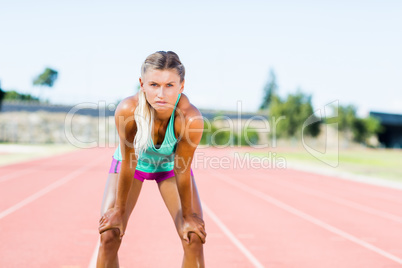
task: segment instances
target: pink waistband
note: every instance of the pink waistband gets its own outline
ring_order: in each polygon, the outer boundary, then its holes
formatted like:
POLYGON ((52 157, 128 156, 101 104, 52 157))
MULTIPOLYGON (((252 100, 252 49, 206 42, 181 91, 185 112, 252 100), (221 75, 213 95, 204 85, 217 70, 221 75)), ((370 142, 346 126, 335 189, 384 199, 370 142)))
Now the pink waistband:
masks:
MULTIPOLYGON (((153 173, 141 171, 137 169, 135 171, 134 177, 142 181, 147 180, 154 180, 158 182, 168 178, 176 176, 175 175, 174 170, 158 172, 153 173)), ((119 161, 114 158, 113 158, 111 166, 109 170, 109 173, 119 173, 120 171, 121 165, 121 161, 119 161)), ((191 175, 194 176, 192 168, 190 166, 191 175)))

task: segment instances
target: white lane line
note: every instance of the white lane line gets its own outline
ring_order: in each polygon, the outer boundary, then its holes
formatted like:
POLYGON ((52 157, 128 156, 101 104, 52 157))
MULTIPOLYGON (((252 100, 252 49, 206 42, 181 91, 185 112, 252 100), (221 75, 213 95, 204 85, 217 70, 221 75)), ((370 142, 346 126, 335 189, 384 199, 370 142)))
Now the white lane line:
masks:
MULTIPOLYGON (((381 187, 384 188, 380 190, 388 190, 390 189, 398 191, 398 190, 402 190, 402 183, 398 182, 388 181, 385 179, 370 177, 367 176, 362 179, 357 180, 352 177, 356 176, 362 177, 364 175, 358 175, 348 172, 330 171, 326 169, 322 169, 321 172, 318 167, 307 167, 300 165, 294 166, 295 162, 294 164, 288 163, 287 168, 293 171, 301 171, 306 172, 310 174, 317 175, 324 175, 330 177, 326 180, 333 180, 333 179, 346 181, 347 182, 357 182, 363 184, 381 187), (369 181, 373 179, 384 184, 376 183, 372 183, 369 181), (388 183, 392 185, 383 185, 388 183)), ((402 205, 402 201, 399 196, 401 195, 391 196, 387 193, 379 193, 362 189, 357 187, 348 190, 358 194, 365 195, 374 198, 380 198, 388 201, 397 203, 402 205)), ((261 170, 266 171, 264 168, 260 167, 255 171, 261 170)))
POLYGON ((100 235, 94 251, 88 267, 89 268, 96 268, 97 259, 98 255, 98 251, 100 244, 100 235))
MULTIPOLYGON (((256 268, 262 268, 264 267, 247 249, 235 236, 217 216, 212 211, 209 207, 208 207, 201 201, 202 208, 208 215, 218 226, 223 232, 232 242, 250 261, 256 268)), ((94 251, 89 265, 88 268, 96 268, 96 263, 98 254, 98 250, 100 245, 100 237, 99 239, 96 246, 94 251)))
POLYGON ((8 215, 29 204, 46 194, 59 187, 63 185, 69 181, 73 179, 82 173, 96 166, 92 164, 97 163, 95 164, 100 163, 99 159, 95 160, 97 161, 92 161, 92 162, 65 176, 53 183, 49 185, 41 190, 26 198, 18 203, 7 209, 1 212, 0 213, 0 220, 8 215))
POLYGON ((275 184, 279 185, 284 187, 291 188, 297 191, 314 196, 343 205, 349 207, 380 217, 400 223, 402 223, 402 217, 391 213, 382 211, 372 207, 368 206, 352 201, 326 193, 325 194, 316 190, 313 190, 305 186, 297 185, 287 182, 282 181, 278 182, 276 180, 275 184))
POLYGON ((291 163, 287 163, 288 167, 295 170, 300 170, 306 172, 330 176, 334 178, 339 179, 372 185, 395 189, 402 190, 402 183, 400 182, 384 179, 380 177, 376 177, 359 174, 355 174, 351 172, 344 171, 340 171, 336 169, 332 168, 332 169, 323 168, 316 166, 308 166, 305 164, 291 163))
POLYGON ((218 226, 231 241, 247 258, 254 266, 255 267, 260 268, 264 267, 251 252, 247 250, 247 249, 235 236, 219 218, 213 213, 211 209, 210 209, 201 201, 202 208, 209 216, 218 226))
POLYGON ((258 191, 251 187, 243 183, 237 182, 228 176, 223 173, 216 174, 216 170, 215 173, 210 173, 210 175, 214 177, 222 180, 242 190, 262 199, 267 202, 272 204, 290 213, 295 215, 320 227, 338 235, 353 242, 374 252, 398 263, 398 264, 402 264, 402 259, 399 258, 386 251, 364 241, 346 232, 339 229, 316 218, 280 201, 262 192, 258 191))
MULTIPOLYGON (((380 188, 381 192, 376 192, 372 190, 371 191, 367 189, 362 189, 361 190, 360 185, 355 185, 357 186, 353 188, 349 188, 348 190, 351 194, 369 196, 367 197, 381 199, 385 201, 391 202, 399 204, 402 204, 402 202, 401 195, 390 195, 386 193, 382 192, 387 190, 390 191, 398 191, 398 189, 393 189, 383 188, 385 187, 380 188)), ((354 182, 353 180, 349 180, 337 177, 334 176, 337 176, 332 174, 330 178, 340 180, 344 180, 346 184, 347 183, 350 182, 354 182)), ((321 175, 318 173, 313 173, 313 175, 321 175)), ((378 185, 372 185, 370 186, 375 187, 373 186, 382 187, 378 185)), ((264 172, 258 173, 264 176, 264 172)), ((267 175, 265 173, 265 180, 267 175)), ((365 182, 360 182, 364 184, 365 182)), ((337 189, 333 189, 331 190, 335 190, 337 189)))

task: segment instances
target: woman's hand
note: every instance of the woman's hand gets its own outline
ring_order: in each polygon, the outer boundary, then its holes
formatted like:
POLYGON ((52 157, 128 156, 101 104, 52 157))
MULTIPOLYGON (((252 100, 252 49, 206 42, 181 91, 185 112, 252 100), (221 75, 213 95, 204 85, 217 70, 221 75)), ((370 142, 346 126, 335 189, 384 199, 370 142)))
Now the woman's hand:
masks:
POLYGON ((182 230, 181 234, 183 239, 189 244, 191 243, 189 236, 189 233, 193 232, 199 236, 203 244, 205 243, 206 235, 207 235, 205 231, 205 224, 203 220, 195 213, 192 214, 184 217, 183 216, 183 221, 182 230))
POLYGON ((119 229, 120 233, 120 239, 123 237, 126 226, 124 226, 123 215, 122 211, 118 208, 113 207, 113 208, 108 209, 104 215, 101 218, 99 222, 99 232, 100 234, 106 231, 107 230, 115 228, 119 229))

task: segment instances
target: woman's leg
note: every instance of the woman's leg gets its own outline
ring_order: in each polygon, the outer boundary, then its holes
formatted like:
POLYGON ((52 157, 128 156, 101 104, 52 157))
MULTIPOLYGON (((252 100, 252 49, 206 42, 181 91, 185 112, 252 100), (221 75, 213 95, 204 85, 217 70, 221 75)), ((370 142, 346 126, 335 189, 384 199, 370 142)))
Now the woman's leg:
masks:
MULTIPOLYGON (((180 197, 179 195, 175 177, 173 177, 162 181, 158 183, 158 187, 162 197, 175 224, 176 228, 181 240, 184 252, 182 268, 205 267, 203 249, 203 245, 198 235, 194 233, 190 233, 190 238, 191 244, 187 244, 180 235, 179 230, 181 229, 182 219, 182 214, 180 197)), ((193 195, 192 206, 193 208, 200 218, 203 218, 202 208, 198 192, 195 181, 193 176, 191 176, 192 182, 192 189, 193 195)))
MULTIPOLYGON (((104 232, 100 235, 100 241, 101 241, 98 253, 97 264, 97 268, 104 267, 119 267, 118 256, 118 250, 122 241, 119 237, 120 233, 118 229, 111 229, 104 232)), ((110 208, 114 206, 115 202, 118 182, 118 173, 109 173, 103 197, 101 211, 101 216, 110 208)), ((127 214, 125 218, 125 223, 127 223, 133 209, 138 199, 142 186, 143 182, 137 179, 133 179, 132 184, 129 193, 127 203, 127 214)))

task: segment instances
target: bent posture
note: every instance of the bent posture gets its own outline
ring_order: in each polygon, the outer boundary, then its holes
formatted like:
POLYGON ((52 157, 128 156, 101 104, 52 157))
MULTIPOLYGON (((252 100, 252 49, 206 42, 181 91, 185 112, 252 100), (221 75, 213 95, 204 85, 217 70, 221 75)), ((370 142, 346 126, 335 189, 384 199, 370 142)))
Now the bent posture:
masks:
POLYGON ((203 249, 206 237, 205 225, 199 196, 191 166, 194 153, 202 137, 203 126, 203 117, 197 108, 191 104, 187 96, 183 94, 185 69, 176 53, 169 51, 159 51, 148 56, 141 68, 140 89, 138 93, 123 100, 119 104, 115 113, 115 119, 120 141, 119 145, 114 153, 103 197, 99 227, 101 241, 98 253, 97 267, 119 267, 118 252, 131 213, 138 199, 144 180, 155 180, 157 184, 162 197, 173 220, 184 250, 182 267, 205 267, 203 249))

